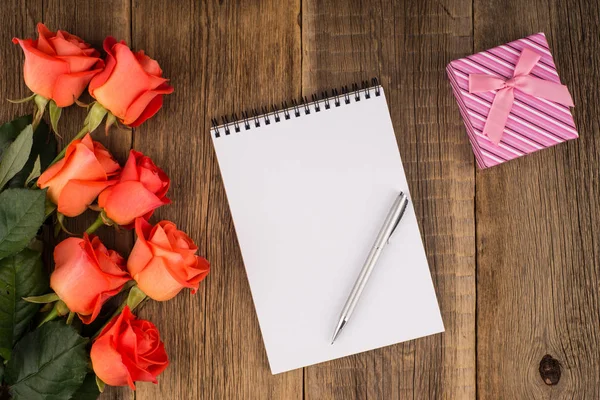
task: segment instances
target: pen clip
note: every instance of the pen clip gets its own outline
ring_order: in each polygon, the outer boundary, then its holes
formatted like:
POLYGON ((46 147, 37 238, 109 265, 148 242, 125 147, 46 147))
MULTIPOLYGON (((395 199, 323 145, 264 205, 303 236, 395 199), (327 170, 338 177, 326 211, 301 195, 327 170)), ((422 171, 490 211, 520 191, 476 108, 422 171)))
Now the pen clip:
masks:
POLYGON ((403 197, 402 202, 403 200, 402 209, 396 220, 394 225, 387 239, 386 244, 390 243, 392 237, 397 229, 398 226, 406 210, 408 203, 408 199, 406 195, 402 194, 403 197))

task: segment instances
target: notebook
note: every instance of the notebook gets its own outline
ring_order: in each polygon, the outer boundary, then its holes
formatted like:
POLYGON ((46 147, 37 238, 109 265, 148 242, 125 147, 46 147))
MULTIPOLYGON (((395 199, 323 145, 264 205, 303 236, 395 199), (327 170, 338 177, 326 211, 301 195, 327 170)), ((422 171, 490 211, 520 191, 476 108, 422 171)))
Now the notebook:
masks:
POLYGON ((210 131, 248 278, 271 370, 274 374, 441 332, 444 328, 383 89, 374 79, 373 84, 346 90, 299 103, 258 116, 244 115, 240 120, 219 125, 214 121, 210 131), (331 339, 342 308, 389 209, 400 191, 407 193, 411 201, 402 220, 374 270, 350 321, 332 346, 331 339))

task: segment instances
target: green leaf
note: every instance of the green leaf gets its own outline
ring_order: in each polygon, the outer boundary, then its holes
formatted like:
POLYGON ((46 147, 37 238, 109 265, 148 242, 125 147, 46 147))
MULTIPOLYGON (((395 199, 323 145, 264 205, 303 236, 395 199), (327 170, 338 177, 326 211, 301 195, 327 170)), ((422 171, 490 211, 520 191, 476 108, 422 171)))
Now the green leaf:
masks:
POLYGON ((85 120, 86 126, 87 124, 88 132, 91 133, 98 127, 109 111, 103 107, 100 103, 94 102, 85 120))
POLYGON ((33 130, 32 125, 28 125, 17 137, 13 143, 7 149, 0 163, 0 189, 24 167, 29 157, 33 143, 33 130))
POLYGON ((36 125, 41 121, 47 105, 49 101, 50 100, 46 98, 38 94, 34 97, 34 101, 37 107, 37 109, 35 113, 34 112, 34 117, 33 124, 36 125))
POLYGON ((131 310, 135 310, 137 307, 147 296, 137 285, 133 285, 135 286, 132 286, 129 292, 127 299, 127 305, 131 310))
POLYGON ((96 386, 100 393, 103 393, 106 385, 104 381, 103 381, 97 376, 96 375, 95 380, 96 386))
POLYGON ((16 255, 0 260, 0 355, 5 359, 10 359, 13 346, 22 336, 28 328, 31 320, 38 310, 40 306, 22 299, 28 296, 35 296, 45 293, 48 288, 48 280, 41 259, 41 253, 32 250, 26 249, 16 255))
POLYGON ((24 300, 30 303, 41 304, 53 303, 54 302, 59 300, 58 294, 54 293, 50 293, 44 295, 23 297, 23 301, 24 300))
POLYGON ((60 117, 61 116, 62 108, 58 107, 54 101, 55 100, 50 100, 49 105, 49 112, 51 123, 52 128, 55 133, 59 133, 58 132, 57 128, 60 117))
POLYGON ((86 376, 89 362, 86 349, 88 340, 82 337, 71 327, 59 321, 51 321, 23 337, 14 348, 13 355, 6 367, 5 380, 10 387, 10 392, 15 400, 33 400, 37 399, 60 400, 69 400, 82 384, 86 376))
POLYGON ((34 92, 33 94, 27 97, 19 99, 14 100, 12 99, 7 99, 7 101, 13 104, 19 104, 24 103, 30 101, 34 99, 36 95, 34 92))
POLYGON ((44 219, 46 190, 16 189, 8 189, 0 194, 0 259, 16 253, 23 249, 35 236, 44 219))
POLYGON ((29 183, 33 180, 38 178, 41 174, 41 166, 40 157, 38 156, 35 160, 32 171, 30 173, 25 182, 25 187, 29 186, 29 183))
POLYGON ((100 394, 100 392, 96 383, 97 376, 94 373, 87 374, 83 383, 77 391, 71 398, 73 400, 96 400, 100 394))
POLYGON ((18 118, 10 122, 0 125, 0 157, 9 146, 16 138, 23 129, 28 125, 32 123, 32 115, 27 115, 18 118))
POLYGON ((27 179, 32 173, 35 167, 35 162, 39 156, 40 162, 40 173, 47 169, 57 153, 57 140, 44 120, 42 120, 35 131, 33 137, 33 143, 28 161, 22 169, 8 183, 8 187, 17 188, 23 188, 27 179))
POLYGON ((115 115, 110 112, 107 113, 107 118, 105 124, 105 134, 108 135, 111 126, 117 123, 117 119, 115 115))

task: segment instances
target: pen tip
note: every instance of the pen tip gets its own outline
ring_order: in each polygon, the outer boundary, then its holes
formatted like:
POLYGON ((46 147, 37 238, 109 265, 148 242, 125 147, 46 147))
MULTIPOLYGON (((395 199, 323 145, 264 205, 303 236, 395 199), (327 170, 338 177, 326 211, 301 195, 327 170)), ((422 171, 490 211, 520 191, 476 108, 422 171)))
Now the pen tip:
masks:
POLYGON ((333 345, 337 337, 345 325, 347 321, 346 319, 341 319, 338 324, 332 338, 331 345, 333 345))

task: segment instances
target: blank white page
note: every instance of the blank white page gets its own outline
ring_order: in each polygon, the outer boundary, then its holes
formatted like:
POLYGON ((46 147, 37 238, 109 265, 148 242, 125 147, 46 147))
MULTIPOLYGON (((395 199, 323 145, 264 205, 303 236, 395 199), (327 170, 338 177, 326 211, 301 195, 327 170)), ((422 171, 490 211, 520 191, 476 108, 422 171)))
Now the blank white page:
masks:
POLYGON ((366 100, 364 89, 359 102, 350 94, 350 105, 345 103, 342 95, 339 108, 330 100, 331 108, 326 111, 323 100, 317 113, 313 103, 308 114, 300 107, 300 118, 292 111, 288 121, 280 111, 281 121, 276 123, 272 114, 268 126, 260 116, 261 127, 255 127, 254 119, 249 119, 250 130, 240 123, 240 132, 235 132, 233 124, 229 125, 231 133, 226 136, 222 126, 211 132, 271 369, 274 374, 440 332, 444 330, 419 229, 411 201, 401 222, 375 268, 352 317, 332 346, 331 339, 342 308, 390 207, 400 191, 406 192, 411 200, 383 90, 379 87, 369 89, 370 98, 366 100))

